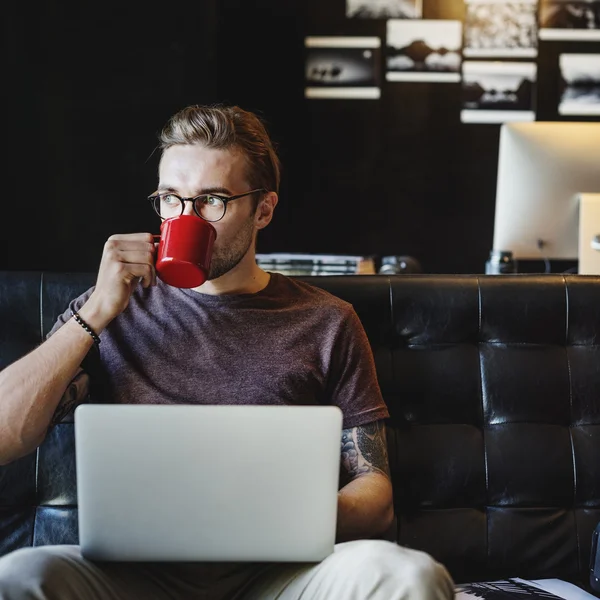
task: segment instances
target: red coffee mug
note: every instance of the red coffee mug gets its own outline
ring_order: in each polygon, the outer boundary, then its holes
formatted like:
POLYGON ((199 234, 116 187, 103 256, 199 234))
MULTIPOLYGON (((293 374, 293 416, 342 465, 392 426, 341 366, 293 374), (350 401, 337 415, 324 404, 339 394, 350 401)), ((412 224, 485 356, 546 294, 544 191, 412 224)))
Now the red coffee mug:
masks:
POLYGON ((161 235, 154 237, 160 239, 155 267, 158 277, 169 285, 180 288, 191 288, 201 286, 208 277, 213 248, 216 237, 216 230, 210 223, 194 215, 181 215, 164 220, 160 227, 161 235))

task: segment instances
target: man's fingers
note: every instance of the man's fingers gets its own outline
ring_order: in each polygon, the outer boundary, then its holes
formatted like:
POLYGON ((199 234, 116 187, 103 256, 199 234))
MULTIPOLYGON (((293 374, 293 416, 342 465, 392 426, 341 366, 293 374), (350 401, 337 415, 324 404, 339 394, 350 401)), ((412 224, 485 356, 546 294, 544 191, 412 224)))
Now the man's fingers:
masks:
POLYGON ((145 288, 155 284, 156 278, 154 267, 156 249, 153 236, 149 234, 118 234, 110 237, 105 244, 104 256, 109 272, 119 273, 118 277, 131 284, 141 282, 145 288))
POLYGON ((154 264, 154 250, 124 250, 120 249, 116 251, 116 257, 119 262, 130 264, 140 264, 144 265, 154 264))
POLYGON ((110 236, 107 241, 126 242, 142 242, 153 243, 155 236, 149 233, 134 233, 132 234, 115 234, 110 236))
POLYGON ((152 265, 132 264, 127 264, 127 270, 131 285, 132 284, 137 285, 140 281, 145 289, 146 288, 152 285, 155 277, 154 273, 154 269, 152 265))
POLYGON ((147 251, 154 252, 155 248, 155 244, 152 242, 125 240, 108 240, 105 245, 105 253, 112 253, 122 251, 147 251))

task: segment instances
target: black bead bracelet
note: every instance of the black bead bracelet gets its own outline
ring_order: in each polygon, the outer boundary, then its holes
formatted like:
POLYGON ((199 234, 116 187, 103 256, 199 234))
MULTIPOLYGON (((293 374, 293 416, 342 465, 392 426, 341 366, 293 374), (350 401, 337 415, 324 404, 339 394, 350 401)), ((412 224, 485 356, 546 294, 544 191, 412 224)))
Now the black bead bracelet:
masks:
POLYGON ((101 341, 99 337, 87 323, 80 317, 79 313, 75 311, 71 311, 71 313, 74 318, 83 328, 86 331, 90 334, 93 339, 95 344, 99 346, 100 342, 101 341))

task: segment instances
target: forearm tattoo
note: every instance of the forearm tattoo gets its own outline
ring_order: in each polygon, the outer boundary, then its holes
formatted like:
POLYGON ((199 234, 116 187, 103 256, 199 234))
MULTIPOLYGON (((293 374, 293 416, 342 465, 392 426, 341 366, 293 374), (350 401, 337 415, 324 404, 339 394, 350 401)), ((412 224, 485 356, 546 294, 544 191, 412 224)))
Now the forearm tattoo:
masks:
POLYGON ((341 455, 341 470, 342 479, 348 481, 367 473, 380 473, 389 478, 390 474, 387 449, 385 426, 383 421, 377 421, 367 425, 342 430, 341 455))
POLYGON ((89 386, 89 377, 87 373, 80 369, 66 389, 57 407, 50 423, 50 428, 59 423, 65 416, 75 409, 75 407, 83 401, 88 392, 89 386))

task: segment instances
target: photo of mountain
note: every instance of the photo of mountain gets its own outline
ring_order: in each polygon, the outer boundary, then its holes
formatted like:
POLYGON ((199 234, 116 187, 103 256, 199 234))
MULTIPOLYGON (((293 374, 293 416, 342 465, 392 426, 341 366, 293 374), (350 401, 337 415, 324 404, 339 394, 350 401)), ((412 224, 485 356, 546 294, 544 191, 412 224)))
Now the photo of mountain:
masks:
POLYGON ((534 102, 534 95, 537 67, 535 63, 517 62, 504 62, 464 61, 463 66, 462 101, 461 121, 467 123, 501 123, 511 121, 535 121, 534 102))
POLYGON ((403 19, 419 19, 422 15, 422 0, 346 0, 346 17, 351 18, 384 19, 396 18, 403 19))
POLYGON ((559 60, 561 76, 560 100, 558 110, 560 115, 576 115, 581 116, 600 115, 600 54, 562 54, 559 60))
POLYGON ((540 0, 539 15, 539 37, 543 40, 581 40, 596 41, 600 40, 600 0, 540 0))
POLYGON ((411 21, 390 19, 387 23, 386 72, 386 81, 410 81, 460 82, 462 31, 461 21, 441 20, 429 20, 411 21))
POLYGON ((465 57, 537 57, 537 0, 522 0, 515 2, 507 2, 503 0, 467 0, 465 24, 465 43, 463 53, 465 57))
POLYGON ((371 37, 307 37, 305 41, 305 98, 343 98, 372 99, 380 97, 380 71, 381 43, 379 38, 371 37))

